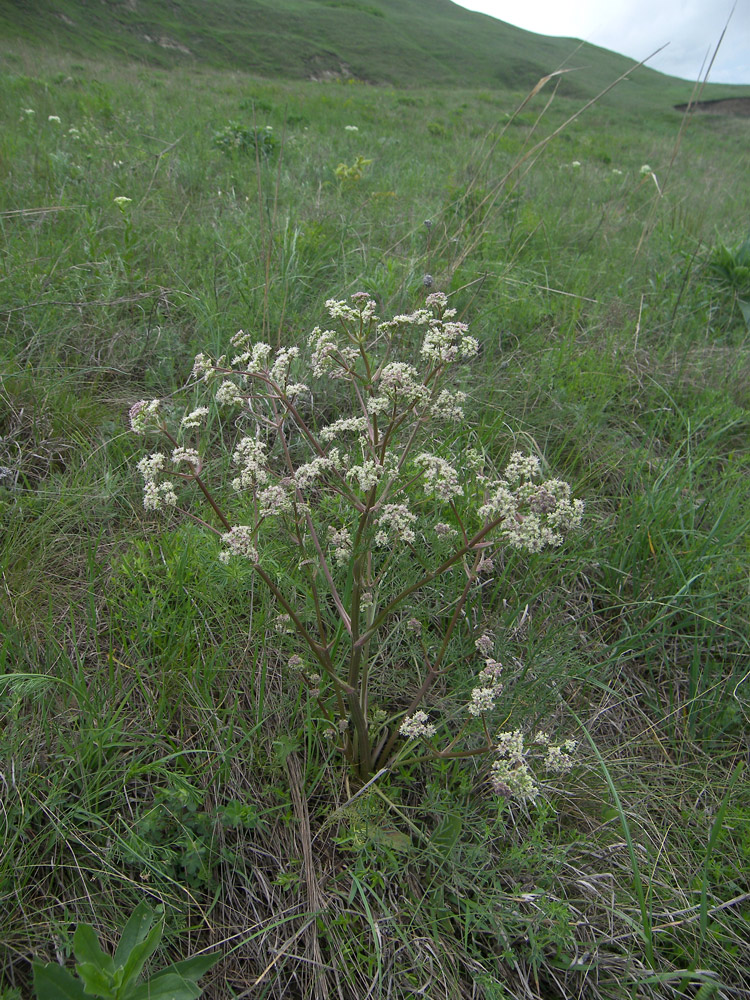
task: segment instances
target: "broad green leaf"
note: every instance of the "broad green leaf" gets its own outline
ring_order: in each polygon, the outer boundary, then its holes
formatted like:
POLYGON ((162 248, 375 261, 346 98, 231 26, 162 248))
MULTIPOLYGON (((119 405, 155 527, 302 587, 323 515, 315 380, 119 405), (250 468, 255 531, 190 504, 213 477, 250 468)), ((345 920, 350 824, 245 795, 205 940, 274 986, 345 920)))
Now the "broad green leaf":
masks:
POLYGON ((457 815, 446 814, 441 821, 435 831, 430 838, 433 845, 439 849, 446 857, 455 845, 460 835, 462 828, 462 821, 457 815))
POLYGON ((126 989, 126 996, 128 986, 135 983, 145 964, 158 946, 162 936, 163 926, 160 921, 153 927, 144 940, 134 946, 131 951, 123 968, 123 979, 122 984, 126 989))
POLYGON ((127 1000, 197 1000, 201 995, 202 989, 194 983, 185 980, 180 976, 170 973, 171 974, 160 975, 149 981, 138 986, 132 991, 126 994, 127 1000))
POLYGON ((120 967, 125 965, 132 950, 145 939, 153 922, 155 913, 147 902, 143 901, 137 905, 123 930, 114 958, 115 966, 120 967))
POLYGON ((87 1000, 82 983, 57 963, 47 963, 49 964, 34 963, 33 970, 34 986, 37 1000, 87 1000))
POLYGON ((154 975, 151 979, 151 984, 166 975, 175 975, 190 981, 196 981, 212 968, 222 957, 221 953, 216 953, 201 955, 175 963, 154 975))
POLYGON ((79 963, 89 963, 110 974, 114 972, 115 965, 112 957, 103 951, 92 926, 88 924, 82 923, 77 927, 73 940, 73 950, 75 957, 79 963))
POLYGON ((76 965, 76 970, 82 982, 85 993, 110 1000, 114 1000, 115 994, 112 984, 112 976, 96 964, 89 962, 83 962, 76 965))

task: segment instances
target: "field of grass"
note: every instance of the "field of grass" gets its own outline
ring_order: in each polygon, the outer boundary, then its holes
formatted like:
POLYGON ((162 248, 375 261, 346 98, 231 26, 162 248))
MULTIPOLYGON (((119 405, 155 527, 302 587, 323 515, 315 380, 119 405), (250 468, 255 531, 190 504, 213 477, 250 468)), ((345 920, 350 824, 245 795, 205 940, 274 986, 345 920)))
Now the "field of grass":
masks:
MULTIPOLYGON (((235 70, 108 64, 18 42, 4 43, 0 92, 0 519, 0 999, 32 997, 32 960, 72 963, 72 935, 79 922, 92 923, 108 949, 140 900, 164 906, 165 935, 156 965, 216 949, 224 957, 202 981, 207 998, 504 998, 737 998, 750 990, 750 795, 743 770, 748 732, 750 297, 746 121, 721 115, 683 119, 667 105, 644 114, 623 101, 589 107, 546 87, 515 115, 525 91, 394 87, 259 79, 235 70), (515 449, 536 454, 587 503, 583 527, 556 552, 498 552, 494 572, 466 607, 467 622, 488 621, 512 674, 491 720, 494 730, 550 730, 580 742, 577 765, 528 806, 490 792, 487 759, 413 760, 381 774, 363 790, 322 734, 315 702, 286 667, 276 605, 251 571, 219 563, 217 540, 186 514, 145 512, 136 464, 152 447, 128 430, 129 407, 184 387, 198 352, 220 355, 240 327, 275 346, 305 346, 312 327, 326 325, 325 301, 365 290, 385 317, 421 306, 428 273, 481 345, 466 382, 466 420, 451 431, 453 451, 475 448, 500 468, 515 449)), ((377 697, 396 719, 421 681, 405 652, 382 665, 377 697)), ((431 689, 427 707, 434 719, 456 720, 473 682, 461 666, 447 684, 431 689)), ((232 426, 213 421, 207 443, 219 452, 232 426)), ((335 384, 314 405, 336 413, 335 384)), ((189 512, 209 519, 197 497, 189 512)))

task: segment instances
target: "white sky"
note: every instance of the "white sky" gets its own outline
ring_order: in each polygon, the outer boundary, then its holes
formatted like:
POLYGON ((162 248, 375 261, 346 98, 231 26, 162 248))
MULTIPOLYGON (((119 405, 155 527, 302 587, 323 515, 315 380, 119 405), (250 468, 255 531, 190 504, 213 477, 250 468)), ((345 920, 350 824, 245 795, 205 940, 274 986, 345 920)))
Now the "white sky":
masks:
MULTIPOLYGON (((485 13, 504 21, 540 34, 577 38, 626 55, 637 61, 645 58, 662 45, 669 43, 666 49, 647 63, 652 68, 693 81, 700 76, 704 58, 707 66, 733 7, 733 0, 519 0, 453 0, 461 6, 485 13)), ((710 82, 743 83, 750 84, 750 0, 738 0, 710 75, 710 82)))

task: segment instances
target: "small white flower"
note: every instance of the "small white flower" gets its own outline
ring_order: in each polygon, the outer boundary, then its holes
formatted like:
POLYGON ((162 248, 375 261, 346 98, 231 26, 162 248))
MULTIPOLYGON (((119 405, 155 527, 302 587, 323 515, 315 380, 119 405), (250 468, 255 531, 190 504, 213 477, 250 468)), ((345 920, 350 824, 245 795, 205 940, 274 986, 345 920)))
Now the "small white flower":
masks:
POLYGON ((158 426, 158 418, 160 406, 160 400, 154 399, 151 401, 141 400, 135 403, 130 409, 129 414, 129 418, 131 429, 134 433, 141 434, 145 433, 150 427, 158 426))
POLYGON ((201 463, 197 450, 192 448, 178 447, 173 450, 172 457, 172 463, 178 465, 183 462, 193 466, 195 468, 199 468, 201 463))
POLYGON ((59 116, 55 115, 49 115, 48 117, 48 121, 51 122, 58 124, 61 124, 61 119, 59 116))
POLYGON ((471 701, 467 706, 467 710, 470 715, 477 717, 495 708, 495 699, 498 693, 497 687, 477 687, 472 690, 471 701))
POLYGON ((230 380, 225 379, 218 388, 215 395, 216 401, 220 404, 230 406, 242 405, 244 401, 241 392, 235 383, 230 380))
POLYGON ((114 204, 122 211, 124 212, 126 206, 132 202, 131 198, 124 196, 118 196, 113 199, 114 204))
POLYGON ((192 411, 184 416, 181 421, 181 426, 186 429, 199 427, 203 421, 203 419, 209 412, 208 407, 202 406, 192 411))
POLYGON ((643 164, 640 169, 640 175, 648 175, 653 172, 651 166, 648 164, 643 164))
POLYGON ((359 130, 357 126, 353 125, 346 125, 344 130, 351 132, 358 132, 359 130))
POLYGON ((410 739, 432 737, 436 732, 436 726, 428 721, 428 715, 422 710, 416 712, 411 716, 405 717, 399 729, 400 734, 410 739))
POLYGON ((260 560, 254 544, 253 530, 250 526, 239 525, 231 528, 229 532, 222 534, 222 542, 226 547, 219 555, 220 561, 226 564, 234 556, 242 557, 256 563, 260 560))
POLYGON ((611 172, 612 172, 612 174, 620 176, 623 175, 623 171, 617 168, 613 168, 611 172))
POLYGON ((582 164, 581 163, 580 161, 575 160, 571 162, 571 168, 572 166, 575 170, 576 169, 580 168, 582 164))

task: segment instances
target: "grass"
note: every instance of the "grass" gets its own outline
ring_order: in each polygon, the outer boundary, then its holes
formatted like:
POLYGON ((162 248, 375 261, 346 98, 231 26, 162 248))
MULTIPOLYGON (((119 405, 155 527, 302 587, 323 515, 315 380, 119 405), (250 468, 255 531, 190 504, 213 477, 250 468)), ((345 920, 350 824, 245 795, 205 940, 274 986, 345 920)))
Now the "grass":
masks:
MULTIPOLYGON (((213 69, 250 72, 259 76, 375 83, 399 87, 473 87, 527 92, 545 75, 563 68, 567 70, 558 81, 562 94, 579 99, 590 98, 627 71, 628 85, 606 99, 620 108, 667 108, 690 101, 693 85, 644 67, 634 70, 632 60, 578 40, 537 35, 444 0, 373 0, 369 3, 358 0, 277 0, 272 4, 258 0, 213 0, 211 23, 206 23, 204 6, 194 0, 182 0, 171 8, 150 0, 107 4, 93 8, 81 0, 41 0, 32 7, 0 10, 0 23, 7 38, 82 58, 127 61, 200 75, 213 69), (455 57, 471 51, 472 58, 455 57)), ((703 95, 706 100, 747 95, 746 89, 724 85, 710 85, 703 95)))
MULTIPOLYGON (((740 996, 748 987, 750 804, 740 765, 747 739, 748 329, 729 288, 716 276, 716 247, 739 247, 747 236, 746 154, 741 119, 707 116, 690 119, 670 172, 680 117, 663 106, 646 117, 626 102, 594 105, 549 144, 527 173, 509 171, 532 145, 572 116, 582 103, 559 93, 539 122, 549 87, 509 121, 523 91, 350 86, 258 78, 216 67, 191 71, 96 61, 6 40, 0 101, 2 193, 0 448, 1 467, 0 819, 0 997, 30 996, 32 959, 67 961, 75 924, 90 921, 110 947, 139 899, 166 905, 166 940, 157 964, 219 947, 226 957, 205 980, 210 998, 324 996, 596 998, 740 996), (218 352, 240 326, 284 344, 299 342, 322 318, 323 301, 365 287, 389 312, 411 309, 422 299, 426 272, 447 292, 482 344, 461 444, 481 447, 500 466, 514 448, 534 448, 588 500, 587 529, 554 557, 507 555, 495 581, 482 590, 482 609, 521 668, 497 719, 502 728, 549 726, 593 744, 575 773, 528 812, 489 795, 481 761, 415 763, 359 789, 348 782, 320 736, 314 708, 280 668, 275 609, 248 573, 218 564, 214 544, 189 522, 145 515, 134 469, 142 442, 127 433, 126 411, 136 399, 172 392, 185 381, 197 350, 218 352), (278 137, 267 159, 226 152, 214 140, 232 120, 278 137), (359 181, 341 185, 334 170, 360 156, 373 160, 359 181), (639 170, 652 166, 663 194, 639 170)), ((466 700, 468 675, 435 693, 434 706, 451 718, 466 700)), ((411 681, 396 669, 381 684, 396 710, 411 681)))

